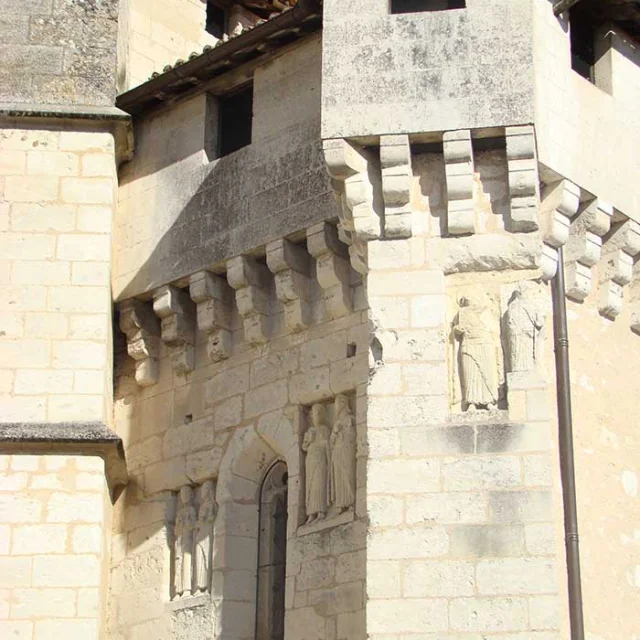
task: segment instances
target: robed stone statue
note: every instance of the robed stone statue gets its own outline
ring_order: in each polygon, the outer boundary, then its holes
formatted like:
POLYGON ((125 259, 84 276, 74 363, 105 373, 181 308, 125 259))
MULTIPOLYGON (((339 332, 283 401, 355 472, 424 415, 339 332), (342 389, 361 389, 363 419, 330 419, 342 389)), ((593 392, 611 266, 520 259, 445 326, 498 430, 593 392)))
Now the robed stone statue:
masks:
POLYGON ((330 430, 327 424, 325 407, 319 403, 311 407, 310 424, 305 433, 302 444, 302 449, 306 452, 305 469, 305 478, 306 484, 305 488, 307 523, 325 518, 328 506, 328 497, 329 445, 330 430))
POLYGON ((331 504, 339 513, 347 510, 354 505, 356 488, 355 476, 356 450, 356 433, 354 419, 349 406, 348 398, 340 393, 335 400, 334 421, 330 439, 331 451, 331 504))
POLYGON ((198 519, 195 540, 195 590, 201 592, 208 591, 210 583, 213 540, 213 527, 218 508, 214 494, 214 483, 211 479, 202 484, 200 506, 198 512, 198 519))

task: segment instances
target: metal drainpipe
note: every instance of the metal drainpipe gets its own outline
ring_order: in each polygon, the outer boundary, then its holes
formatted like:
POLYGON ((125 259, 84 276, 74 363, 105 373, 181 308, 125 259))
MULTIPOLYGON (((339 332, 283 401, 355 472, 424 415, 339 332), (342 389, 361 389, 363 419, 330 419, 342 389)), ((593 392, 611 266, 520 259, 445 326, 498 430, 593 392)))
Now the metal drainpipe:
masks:
POLYGON ((558 270, 552 281, 553 318, 554 332, 554 344, 556 367, 557 410, 558 416, 560 465, 563 490, 563 497, 569 609, 571 632, 571 640, 584 640, 584 626, 582 596, 579 545, 573 436, 572 423, 571 390, 565 288, 563 249, 561 246, 558 250, 558 270))

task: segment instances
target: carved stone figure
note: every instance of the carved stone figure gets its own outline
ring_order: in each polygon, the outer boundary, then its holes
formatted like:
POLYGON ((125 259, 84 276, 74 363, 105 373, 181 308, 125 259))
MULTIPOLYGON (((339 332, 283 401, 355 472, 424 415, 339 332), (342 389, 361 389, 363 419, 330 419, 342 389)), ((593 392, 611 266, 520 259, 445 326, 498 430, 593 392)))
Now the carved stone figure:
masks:
POLYGON ((353 416, 350 410, 348 399, 345 395, 338 395, 335 399, 335 413, 334 422, 330 439, 331 451, 331 504, 340 512, 344 512, 354 505, 355 495, 356 431, 353 416))
POLYGON ((524 288, 521 284, 513 293, 506 314, 506 324, 508 347, 508 371, 513 372, 534 371, 540 359, 544 336, 544 315, 540 310, 535 300, 526 299, 524 295, 524 288))
POLYGON ((463 410, 487 409, 496 404, 498 397, 497 365, 494 333, 493 329, 494 321, 491 310, 487 307, 481 296, 476 294, 461 298, 461 306, 454 328, 454 333, 460 342, 458 357, 463 406, 463 410))
POLYGON ((181 488, 179 497, 180 503, 176 516, 174 535, 175 544, 174 551, 175 557, 174 588, 175 598, 191 594, 192 584, 192 562, 193 536, 197 521, 196 509, 193 504, 193 491, 188 485, 181 488))
POLYGON ((200 506, 198 512, 198 520, 195 541, 195 590, 202 592, 208 591, 210 583, 213 534, 213 527, 218 508, 214 495, 214 483, 211 479, 202 485, 200 506))
POLYGON ((329 440, 330 430, 326 422, 326 414, 324 405, 316 404, 311 407, 311 423, 306 432, 303 439, 302 448, 306 453, 305 467, 306 479, 306 503, 307 523, 311 523, 317 519, 323 519, 326 514, 328 503, 329 440))

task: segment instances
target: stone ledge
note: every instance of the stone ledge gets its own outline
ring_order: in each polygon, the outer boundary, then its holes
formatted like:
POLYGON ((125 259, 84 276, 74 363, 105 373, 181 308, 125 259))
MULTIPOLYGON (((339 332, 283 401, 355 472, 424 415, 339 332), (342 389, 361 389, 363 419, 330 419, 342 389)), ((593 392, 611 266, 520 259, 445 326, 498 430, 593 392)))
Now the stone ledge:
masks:
POLYGON ((353 522, 355 518, 353 509, 352 509, 336 516, 326 518, 322 520, 313 522, 309 524, 305 524, 298 527, 297 532, 298 537, 315 533, 328 529, 353 522))
POLYGON ((115 501, 128 481, 128 476, 122 439, 101 422, 47 423, 0 423, 0 454, 16 454, 93 455, 101 457, 105 463, 105 473, 112 500, 115 501))
POLYGON ((171 601, 166 604, 166 609, 169 611, 176 611, 205 605, 212 602, 210 594, 201 594, 194 596, 189 596, 171 601))

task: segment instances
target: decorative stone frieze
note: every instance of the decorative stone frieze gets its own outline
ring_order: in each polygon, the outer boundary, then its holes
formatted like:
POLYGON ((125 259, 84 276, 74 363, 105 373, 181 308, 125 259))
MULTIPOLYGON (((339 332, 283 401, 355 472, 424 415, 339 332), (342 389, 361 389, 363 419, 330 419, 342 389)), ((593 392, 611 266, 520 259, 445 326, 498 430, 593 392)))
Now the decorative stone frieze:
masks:
POLYGON ((309 326, 312 321, 312 309, 309 301, 310 291, 310 257, 303 247, 296 245, 285 239, 279 239, 268 244, 266 248, 266 256, 267 264, 274 277, 277 297, 283 303, 286 329, 290 332, 298 332, 309 326))
POLYGON ((592 287, 592 274, 591 269, 599 262, 602 252, 603 237, 607 234, 610 228, 613 211, 612 207, 598 200, 592 200, 574 219, 571 224, 569 237, 566 245, 565 258, 566 293, 569 298, 578 301, 583 301, 590 292, 592 287))
POLYGON ((192 302, 187 291, 178 288, 172 285, 168 285, 160 288, 154 292, 153 310, 161 320, 161 336, 163 341, 168 347, 174 371, 181 376, 194 370, 195 363, 194 345, 195 341, 195 315, 192 302))
POLYGON ((613 228, 606 240, 603 250, 603 259, 599 271, 600 286, 599 311, 602 315, 610 319, 615 319, 621 311, 623 295, 623 287, 629 284, 632 280, 634 267, 634 259, 640 252, 640 225, 632 220, 626 220, 613 228))
POLYGON ((207 271, 194 273, 190 278, 189 290, 191 298, 197 306, 197 323, 198 329, 207 335, 207 351, 211 362, 218 362, 230 357, 232 348, 232 334, 231 330, 232 314, 232 290, 223 278, 207 271))
POLYGON ((539 189, 539 180, 536 149, 535 131, 533 126, 527 126, 507 127, 505 131, 507 155, 511 211, 509 223, 509 230, 515 232, 525 232, 536 231, 539 227, 538 214, 540 202, 539 189))
POLYGON ((306 521, 299 533, 309 532, 346 522, 345 515, 350 513, 352 519, 356 496, 356 433, 355 422, 348 395, 341 394, 336 396, 333 405, 315 404, 309 410, 309 424, 304 434, 301 446, 305 456, 305 507, 306 521))
POLYGON ((307 246, 309 253, 316 259, 316 276, 321 288, 322 288, 326 314, 329 319, 334 319, 350 313, 352 309, 352 290, 350 286, 351 269, 348 259, 348 247, 340 241, 336 227, 324 222, 307 229, 307 246))
POLYGON ((580 203, 580 188, 568 180, 561 180, 555 183, 546 186, 543 191, 541 207, 541 225, 544 243, 541 264, 543 279, 548 280, 554 277, 557 271, 558 259, 557 249, 565 244, 569 236, 569 231, 572 218, 577 214, 580 203))
POLYGON ((230 285, 235 290, 236 300, 238 311, 243 320, 245 339, 249 344, 262 344, 268 341, 269 333, 269 283, 270 275, 267 268, 253 259, 243 256, 239 256, 227 261, 227 278, 230 285))
POLYGON ((447 230, 450 235, 461 235, 475 232, 474 189, 474 164, 470 130, 457 131, 445 132, 443 136, 443 143, 448 199, 447 230))
POLYGON ((158 379, 158 364, 157 360, 159 352, 160 322, 153 312, 152 305, 136 299, 130 299, 121 303, 119 307, 120 312, 119 321, 120 328, 127 337, 127 352, 135 361, 135 377, 137 384, 144 387, 154 385, 158 379))
POLYGON ((410 202, 412 177, 411 152, 408 135, 388 135, 380 137, 380 156, 382 187, 382 193, 385 205, 384 226, 384 235, 388 238, 407 238, 412 236, 412 219, 410 202))
POLYGON ((333 180, 334 188, 340 200, 340 224, 343 230, 342 240, 350 246, 349 251, 354 269, 364 274, 366 273, 366 245, 367 240, 380 238, 382 234, 382 225, 380 212, 374 207, 374 192, 381 192, 379 160, 370 152, 342 139, 334 139, 323 142, 324 154, 328 173, 333 180))

